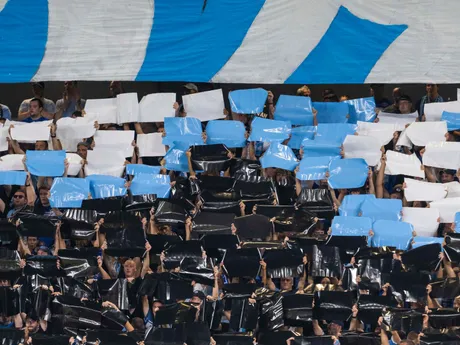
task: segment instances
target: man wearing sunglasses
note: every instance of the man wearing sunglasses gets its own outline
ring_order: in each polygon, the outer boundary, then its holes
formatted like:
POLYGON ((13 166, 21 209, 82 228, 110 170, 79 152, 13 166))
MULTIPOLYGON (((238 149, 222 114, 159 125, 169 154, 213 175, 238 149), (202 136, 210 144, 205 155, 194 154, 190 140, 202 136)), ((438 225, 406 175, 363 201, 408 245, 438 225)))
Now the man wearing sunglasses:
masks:
POLYGON ((7 218, 9 218, 13 216, 18 212, 26 208, 28 203, 27 196, 25 190, 19 189, 14 194, 12 198, 12 209, 9 210, 7 214, 7 218))

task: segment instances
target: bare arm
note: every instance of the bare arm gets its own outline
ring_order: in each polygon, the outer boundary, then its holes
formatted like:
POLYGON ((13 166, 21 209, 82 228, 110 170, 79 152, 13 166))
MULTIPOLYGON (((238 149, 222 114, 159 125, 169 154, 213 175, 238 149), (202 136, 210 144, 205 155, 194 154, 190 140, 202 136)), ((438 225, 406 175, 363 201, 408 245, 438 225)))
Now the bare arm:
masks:
POLYGON ((26 186, 26 193, 29 207, 30 206, 34 206, 34 204, 36 200, 36 196, 35 189, 34 189, 30 175, 30 173, 27 173, 26 186))
POLYGON ((381 166, 379 171, 378 174, 376 184, 376 198, 383 198, 384 196, 384 179, 385 175, 386 159, 386 155, 382 154, 381 162, 381 166))

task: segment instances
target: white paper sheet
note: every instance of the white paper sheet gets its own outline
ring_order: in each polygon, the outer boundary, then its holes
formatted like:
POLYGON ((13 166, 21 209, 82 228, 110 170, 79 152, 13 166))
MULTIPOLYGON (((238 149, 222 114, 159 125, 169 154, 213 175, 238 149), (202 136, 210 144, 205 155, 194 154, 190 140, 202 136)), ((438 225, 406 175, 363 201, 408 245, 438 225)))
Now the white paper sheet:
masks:
POLYGON ((4 127, 0 127, 0 152, 3 151, 7 151, 8 149, 8 143, 7 139, 9 136, 9 126, 2 126, 4 127))
POLYGON ((79 173, 81 169, 82 165, 82 159, 78 154, 72 153, 66 153, 66 158, 69 164, 68 173, 67 171, 68 176, 77 176, 79 173))
POLYGON ((58 139, 80 139, 80 141, 84 138, 90 138, 95 134, 96 130, 94 126, 94 121, 91 120, 85 117, 78 118, 62 118, 57 121, 56 126, 56 135, 58 139))
POLYGON ((439 225, 438 221, 439 215, 438 209, 434 208, 425 208, 403 207, 402 212, 402 221, 412 224, 418 236, 423 237, 437 237, 437 230, 439 225))
POLYGON ((455 181, 453 182, 446 183, 442 184, 447 188, 447 194, 446 198, 453 198, 460 197, 460 183, 455 181))
POLYGON ((108 98, 106 99, 90 99, 86 101, 85 106, 85 117, 93 121, 96 121, 100 124, 112 124, 117 123, 117 98, 108 98))
POLYGON ((441 219, 441 223, 453 223, 455 220, 455 214, 460 211, 460 197, 455 198, 447 198, 439 201, 435 201, 430 203, 430 208, 438 209, 441 219))
POLYGON ((100 148, 104 148, 116 150, 120 151, 126 157, 132 157, 134 148, 132 145, 134 139, 135 133, 134 131, 123 131, 105 130, 103 131, 97 131, 94 137, 95 147, 100 148))
POLYGON ((460 101, 460 90, 458 87, 457 90, 457 100, 460 101))
POLYGON ((404 190, 404 195, 407 201, 436 201, 441 200, 445 198, 447 194, 447 187, 442 184, 436 183, 425 182, 412 179, 405 178, 404 183, 405 181, 406 187, 404 190))
POLYGON ((140 113, 139 108, 138 93, 124 93, 117 95, 117 123, 120 124, 138 122, 140 113))
POLYGON ((460 142, 429 142, 425 147, 425 152, 423 155, 423 164, 427 166, 447 169, 451 169, 458 170, 460 167, 460 142))
POLYGON ((50 129, 49 125, 51 124, 52 120, 48 121, 45 121, 33 123, 28 123, 23 125, 15 126, 11 129, 11 135, 12 139, 16 140, 23 143, 34 143, 37 141, 48 141, 50 137, 50 129))
POLYGON ((377 139, 368 136, 356 135, 347 135, 343 143, 343 147, 345 154, 345 158, 363 158, 369 166, 376 166, 380 160, 382 154, 380 150, 381 146, 377 139))
POLYGON ((411 124, 406 130, 407 135, 412 143, 417 146, 426 146, 430 142, 441 142, 446 141, 445 135, 448 131, 447 129, 447 125, 445 121, 440 121, 436 122, 416 122, 411 124))
POLYGON ((108 175, 112 176, 121 177, 125 167, 125 159, 124 155, 121 151, 117 150, 104 148, 102 150, 101 148, 95 149, 88 151, 87 160, 87 164, 85 167, 85 175, 91 175, 95 174, 100 175, 108 175))
POLYGON ((144 96, 139 104, 140 112, 139 122, 164 122, 164 117, 175 117, 175 110, 173 107, 176 100, 176 93, 157 93, 155 94, 151 94, 144 96))
POLYGON ((425 174, 424 170, 420 161, 415 154, 409 155, 404 154, 390 150, 386 152, 386 157, 387 157, 385 170, 385 174, 392 175, 405 175, 409 176, 425 178, 425 174))
POLYGON ((396 130, 396 125, 391 123, 373 123, 358 121, 358 126, 357 133, 361 136, 367 136, 375 138, 379 142, 380 146, 385 146, 393 139, 394 133, 396 130))
POLYGON ((188 117, 192 117, 200 119, 202 122, 217 119, 225 118, 225 115, 223 113, 225 107, 222 89, 218 89, 209 91, 182 96, 183 104, 188 117))
POLYGON ((137 145, 139 149, 139 153, 140 157, 155 157, 164 156, 166 152, 165 149, 165 145, 162 144, 162 133, 153 133, 149 134, 141 134, 137 136, 137 145))
POLYGON ((398 131, 403 131, 406 127, 406 125, 415 122, 418 117, 418 112, 416 112, 409 114, 398 114, 380 112, 378 115, 379 120, 378 124, 392 124, 395 126, 395 130, 398 131))
POLYGON ((407 135, 407 128, 400 133, 398 140, 396 144, 396 149, 398 150, 403 146, 410 148, 412 148, 412 143, 407 135))
POLYGON ((451 101, 453 102, 432 103, 428 103, 424 105, 424 111, 426 119, 426 121, 440 121, 442 116, 443 111, 459 113, 460 111, 460 101, 451 101))
POLYGON ((23 159, 25 155, 21 154, 7 154, 9 155, 2 156, 0 159, 0 171, 23 171, 24 169, 23 159))

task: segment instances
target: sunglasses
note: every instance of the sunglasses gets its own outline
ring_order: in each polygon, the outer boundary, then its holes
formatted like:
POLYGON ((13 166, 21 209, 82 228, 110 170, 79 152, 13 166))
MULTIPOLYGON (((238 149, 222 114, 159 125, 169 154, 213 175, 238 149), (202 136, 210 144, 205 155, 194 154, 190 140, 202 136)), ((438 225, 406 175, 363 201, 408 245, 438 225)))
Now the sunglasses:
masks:
POLYGON ((13 198, 16 199, 21 199, 25 197, 22 195, 14 195, 13 198))

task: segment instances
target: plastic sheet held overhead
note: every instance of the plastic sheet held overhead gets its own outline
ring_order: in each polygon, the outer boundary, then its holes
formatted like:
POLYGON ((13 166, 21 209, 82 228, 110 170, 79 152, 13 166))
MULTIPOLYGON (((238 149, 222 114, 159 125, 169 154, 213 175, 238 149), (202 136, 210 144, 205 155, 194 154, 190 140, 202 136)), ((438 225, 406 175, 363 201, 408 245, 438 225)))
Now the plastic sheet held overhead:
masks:
POLYGON ((313 120, 312 105, 310 97, 297 96, 285 95, 280 95, 277 102, 274 115, 275 120, 288 121, 293 125, 313 126, 313 120))
POLYGON ((273 142, 264 154, 260 159, 263 168, 269 168, 267 167, 278 168, 293 171, 298 164, 298 160, 290 147, 283 145, 277 142, 273 142))
POLYGON ((341 158, 341 144, 336 143, 324 141, 320 139, 316 140, 309 140, 308 138, 303 140, 301 146, 304 152, 303 158, 320 157, 331 157, 331 159, 336 158, 341 158))
POLYGON ((460 113, 456 113, 444 111, 442 114, 441 121, 446 121, 448 131, 452 131, 459 130, 460 128, 460 113))
POLYGON ((251 132, 250 136, 248 140, 253 141, 268 142, 277 141, 281 142, 289 138, 291 131, 291 123, 288 121, 284 121, 265 119, 259 117, 255 117, 251 124, 251 132))
POLYGON ((0 185, 17 185, 21 186, 25 185, 26 180, 27 176, 27 173, 23 171, 0 171, 0 185))
POLYGON ((358 127, 354 124, 335 123, 329 124, 325 124, 319 123, 317 127, 317 133, 314 139, 324 143, 325 142, 332 144, 342 145, 347 135, 354 135, 358 127))
POLYGON ((313 102, 313 108, 318 111, 317 116, 318 123, 347 123, 349 116, 349 108, 348 104, 340 102, 313 102))
POLYGON ((255 89, 250 89, 231 91, 228 96, 232 112, 240 114, 257 114, 261 113, 264 109, 265 102, 268 96, 268 92, 261 88, 253 88, 255 89))
POLYGON ((50 191, 50 195, 49 199, 51 207, 62 208, 80 208, 82 205, 82 201, 87 199, 90 193, 90 185, 89 181, 85 179, 75 178, 55 178, 52 186, 50 191))
POLYGON ((268 218, 262 215, 256 214, 252 214, 246 216, 238 217, 234 219, 234 223, 237 230, 237 235, 241 240, 254 239, 265 239, 270 235, 273 230, 273 225, 268 218))
POLYGON ((334 189, 338 189, 359 188, 364 186, 366 182, 368 175, 368 166, 364 159, 357 158, 351 159, 336 159, 331 161, 329 168, 329 173, 330 175, 328 181, 330 187, 334 189))
POLYGON ((90 188, 91 194, 93 199, 101 199, 105 198, 122 196, 126 195, 127 190, 125 186, 126 180, 122 178, 112 176, 104 175, 90 175, 85 178, 90 182, 90 188))
POLYGON ((321 180, 326 178, 326 174, 328 170, 331 159, 330 157, 304 157, 300 162, 299 169, 296 175, 297 179, 306 181, 311 180, 309 181, 321 180))
POLYGON ((398 199, 383 199, 369 198, 364 201, 361 206, 361 214, 362 216, 371 218, 373 222, 379 220, 400 221, 402 217, 402 201, 398 199))
POLYGON ((132 195, 137 196, 137 195, 152 194, 157 195, 158 198, 168 198, 170 194, 171 189, 170 182, 170 175, 137 174, 134 178, 131 183, 130 188, 132 195))
POLYGON ((442 250, 442 243, 433 243, 409 250, 402 254, 402 261, 405 267, 410 267, 415 270, 436 271, 441 263, 439 256, 442 250))
POLYGON ((230 148, 238 148, 246 146, 246 136, 245 138, 246 131, 245 127, 243 123, 239 121, 229 121, 213 120, 209 121, 206 127, 206 133, 207 139, 206 144, 212 145, 215 144, 222 144, 230 148))
POLYGON ((193 232, 199 233, 210 234, 231 234, 231 226, 234 220, 234 215, 230 214, 219 214, 211 212, 201 212, 193 219, 192 228, 193 232))
POLYGON ((163 139, 163 145, 171 145, 175 142, 182 143, 190 145, 198 145, 203 144, 202 133, 202 129, 201 122, 199 119, 187 117, 175 117, 171 118, 165 118, 164 125, 166 135, 163 139))
POLYGON ((305 326, 312 321, 312 315, 313 295, 293 294, 288 294, 283 297, 283 310, 284 324, 288 326, 299 327, 305 326))
POLYGON ((161 169, 161 166, 152 166, 141 164, 127 164, 126 167, 126 174, 135 176, 139 174, 159 174, 161 169))
POLYGON ((369 97, 365 98, 362 98, 343 101, 348 104, 350 108, 349 111, 350 117, 348 123, 357 123, 357 121, 369 122, 373 122, 376 116, 375 110, 376 106, 375 101, 373 97, 369 97))
POLYGON ((37 176, 52 177, 56 177, 64 175, 64 160, 66 159, 66 155, 65 151, 29 151, 29 149, 26 153, 26 165, 30 174, 37 176))
POLYGON ((342 216, 359 216, 360 210, 361 210, 361 206, 365 200, 370 199, 375 199, 375 194, 361 194, 357 195, 353 194, 350 194, 345 196, 339 208, 339 214, 342 216))
POLYGON ((335 216, 332 223, 332 235, 339 236, 367 236, 372 228, 372 219, 365 217, 341 216, 335 216))
POLYGON ((316 132, 316 126, 301 126, 297 127, 293 127, 291 130, 291 137, 288 143, 288 146, 294 149, 300 149, 304 140, 313 140, 316 132))
POLYGON ((412 239, 413 226, 411 224, 397 221, 385 220, 378 220, 373 224, 373 229, 374 235, 371 240, 372 247, 383 247, 381 246, 395 247, 401 250, 406 250, 409 246, 412 239))
POLYGON ((375 296, 363 294, 359 296, 358 305, 358 316, 359 320, 365 323, 370 324, 375 324, 378 319, 381 315, 384 308, 397 306, 397 302, 393 296, 375 296))
POLYGON ((315 293, 315 305, 314 312, 315 318, 323 320, 339 320, 343 321, 347 320, 350 316, 352 311, 353 301, 353 292, 325 291, 320 291, 315 293))
POLYGON ((335 214, 331 193, 328 189, 321 188, 317 189, 302 188, 301 192, 298 197, 296 202, 296 206, 311 213, 315 215, 319 218, 332 219, 335 214))
POLYGON ((230 165, 230 160, 228 157, 228 149, 224 145, 220 144, 216 144, 212 145, 200 145, 192 146, 191 151, 191 158, 192 166, 195 171, 225 171, 230 165))
POLYGON ((342 275, 342 266, 340 256, 339 248, 335 247, 331 247, 312 245, 312 256, 313 260, 311 268, 311 275, 314 277, 336 277, 340 278, 342 275))
POLYGON ((190 146, 188 143, 175 143, 171 146, 167 152, 164 157, 165 163, 165 169, 172 170, 182 172, 189 172, 188 161, 186 153, 190 146))
POLYGON ((258 275, 260 270, 260 264, 261 256, 259 250, 255 248, 250 248, 246 249, 228 249, 223 260, 224 268, 230 277, 254 277, 258 275))
POLYGON ((300 249, 274 249, 270 250, 266 250, 263 255, 263 259, 267 264, 267 271, 270 277, 275 278, 284 278, 295 277, 300 276, 303 272, 303 266, 302 259, 304 255, 300 249))
POLYGON ((283 296, 279 293, 272 296, 263 296, 260 302, 260 310, 259 328, 262 330, 270 330, 272 331, 277 330, 284 326, 283 317, 283 296))

